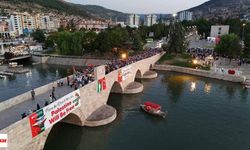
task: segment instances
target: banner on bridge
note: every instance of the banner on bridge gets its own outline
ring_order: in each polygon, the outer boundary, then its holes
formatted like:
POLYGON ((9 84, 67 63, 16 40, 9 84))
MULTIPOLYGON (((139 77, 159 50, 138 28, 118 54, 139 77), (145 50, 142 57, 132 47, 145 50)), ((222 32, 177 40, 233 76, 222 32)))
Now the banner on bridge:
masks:
POLYGON ((121 82, 125 80, 131 76, 132 74, 132 66, 130 65, 128 66, 121 68, 123 69, 118 70, 118 82, 121 82))
POLYGON ((33 113, 29 116, 30 125, 32 133, 32 137, 34 137, 41 133, 47 129, 51 127, 58 122, 64 118, 70 113, 80 106, 80 92, 81 91, 77 90, 73 92, 72 92, 47 106, 33 113))

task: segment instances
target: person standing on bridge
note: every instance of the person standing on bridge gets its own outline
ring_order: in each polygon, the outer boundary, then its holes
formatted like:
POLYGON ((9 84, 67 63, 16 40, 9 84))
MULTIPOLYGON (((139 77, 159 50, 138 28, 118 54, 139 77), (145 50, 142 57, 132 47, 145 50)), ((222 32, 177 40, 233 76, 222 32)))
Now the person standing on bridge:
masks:
POLYGON ((32 100, 35 100, 35 92, 33 88, 31 91, 32 100))
POLYGON ((70 84, 70 80, 68 75, 67 77, 67 81, 68 87, 70 84))
POLYGON ((52 95, 50 95, 49 98, 49 103, 51 104, 53 101, 52 95))
POLYGON ((55 90, 52 90, 52 95, 51 93, 52 99, 54 102, 56 99, 55 94, 55 90))

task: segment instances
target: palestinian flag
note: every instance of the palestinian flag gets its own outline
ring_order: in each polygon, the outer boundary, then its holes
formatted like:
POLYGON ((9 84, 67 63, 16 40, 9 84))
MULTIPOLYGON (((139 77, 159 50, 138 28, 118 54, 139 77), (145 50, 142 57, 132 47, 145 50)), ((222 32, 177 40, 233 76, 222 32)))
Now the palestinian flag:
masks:
POLYGON ((46 119, 44 113, 43 109, 40 109, 29 116, 30 125, 32 133, 32 137, 34 137, 41 133, 41 132, 45 131, 45 128, 44 123, 46 119))
POLYGON ((99 94, 102 90, 102 85, 100 81, 98 79, 97 91, 99 94))

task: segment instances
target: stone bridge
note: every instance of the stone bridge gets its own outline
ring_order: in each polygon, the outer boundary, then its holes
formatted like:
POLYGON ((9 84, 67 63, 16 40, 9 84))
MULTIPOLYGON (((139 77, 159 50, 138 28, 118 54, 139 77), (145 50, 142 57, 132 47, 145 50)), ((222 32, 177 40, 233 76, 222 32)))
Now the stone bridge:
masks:
MULTIPOLYGON (((96 80, 84 86, 79 89, 80 95, 80 106, 65 117, 60 121, 63 122, 80 126, 95 126, 104 125, 109 123, 113 121, 116 117, 116 110, 112 107, 106 105, 109 97, 110 93, 114 93, 131 94, 141 92, 143 91, 143 85, 135 81, 136 78, 152 78, 157 76, 157 74, 150 71, 151 67, 160 59, 163 54, 164 53, 153 56, 139 61, 109 73, 105 74, 105 66, 100 66, 95 69, 95 74, 96 80), (97 90, 98 80, 105 78, 106 84, 106 88, 98 92, 97 90), (98 120, 96 120, 95 116, 102 116, 104 112, 101 110, 108 109, 113 113, 107 115, 109 116, 105 118, 102 117, 98 120), (126 75, 122 76, 124 72, 126 75)), ((30 150, 39 149, 43 149, 47 138, 52 128, 52 126, 34 137, 32 137, 31 125, 30 124, 29 116, 25 118, 16 122, 5 128, 0 131, 1 134, 8 134, 8 148, 4 149, 13 150, 21 150, 26 149, 30 150)))

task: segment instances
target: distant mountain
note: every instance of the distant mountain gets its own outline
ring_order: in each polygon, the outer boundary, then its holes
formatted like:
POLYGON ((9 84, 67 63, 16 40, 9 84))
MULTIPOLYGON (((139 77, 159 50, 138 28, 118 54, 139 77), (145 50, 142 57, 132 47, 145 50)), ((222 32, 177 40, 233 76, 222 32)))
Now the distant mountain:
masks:
POLYGON ((123 13, 118 11, 108 9, 101 6, 93 5, 81 5, 78 7, 83 7, 87 12, 92 14, 93 15, 97 17, 108 19, 116 20, 121 21, 126 21, 128 14, 123 13))
POLYGON ((70 3, 62 0, 0 0, 0 8, 7 8, 15 10, 25 11, 32 12, 34 11, 39 12, 50 12, 52 11, 64 14, 73 15, 75 15, 87 18, 104 19, 113 19, 117 18, 118 20, 122 20, 126 18, 127 14, 120 12, 104 8, 104 7, 93 5, 83 5, 70 3))
POLYGON ((250 0, 211 0, 198 6, 188 9, 194 13, 194 17, 197 18, 203 17, 208 18, 232 18, 241 17, 244 15, 249 14, 250 10, 250 0))

